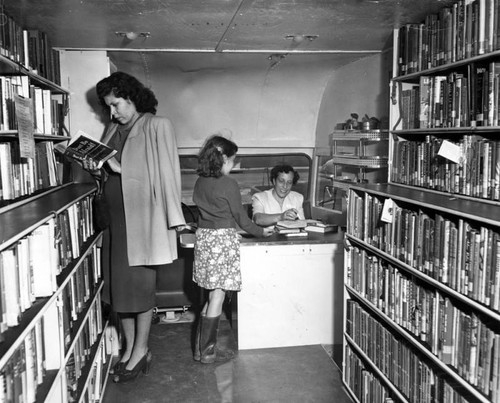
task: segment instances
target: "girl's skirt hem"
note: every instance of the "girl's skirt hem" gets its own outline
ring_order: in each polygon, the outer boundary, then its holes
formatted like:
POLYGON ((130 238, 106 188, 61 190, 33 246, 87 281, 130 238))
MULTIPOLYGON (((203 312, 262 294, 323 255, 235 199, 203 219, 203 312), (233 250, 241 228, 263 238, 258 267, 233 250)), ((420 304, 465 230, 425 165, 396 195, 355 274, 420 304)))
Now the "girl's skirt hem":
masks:
POLYGON ((234 228, 214 229, 198 228, 195 235, 194 259, 193 274, 193 281, 203 288, 208 289, 221 289, 229 291, 239 291, 241 287, 240 252, 240 243, 238 235, 234 228))

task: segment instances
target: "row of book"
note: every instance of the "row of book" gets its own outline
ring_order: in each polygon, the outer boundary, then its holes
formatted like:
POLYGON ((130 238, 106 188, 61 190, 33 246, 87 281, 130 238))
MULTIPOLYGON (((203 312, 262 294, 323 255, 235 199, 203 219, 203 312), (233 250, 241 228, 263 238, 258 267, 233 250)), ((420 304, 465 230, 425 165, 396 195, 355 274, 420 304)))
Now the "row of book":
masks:
POLYGON ((468 64, 466 72, 453 72, 447 75, 427 76, 420 76, 418 85, 414 85, 401 91, 400 107, 401 121, 403 130, 435 128, 486 127, 495 127, 500 125, 499 116, 500 94, 500 64, 496 62, 491 62, 485 65, 474 63, 468 64))
POLYGON ((10 327, 19 325, 22 313, 29 309, 35 302, 36 298, 51 296, 57 289, 57 280, 58 268, 56 264, 57 252, 55 241, 55 222, 52 218, 48 223, 40 226, 28 237, 22 239, 14 246, 1 251, 0 256, 0 311, 2 315, 0 325, 0 329, 2 333, 10 327))
POLYGON ((10 142, 0 142, 0 201, 9 201, 17 199, 21 197, 31 195, 39 191, 60 185, 64 178, 64 162, 56 158, 53 142, 49 141, 41 141, 35 143, 35 159, 21 157, 19 142, 15 141, 10 142))
POLYGON ((405 397, 410 402, 427 402, 444 401, 439 399, 439 392, 442 388, 441 384, 445 382, 428 362, 419 355, 406 343, 377 321, 355 301, 347 299, 346 324, 346 332, 356 344, 371 361, 405 397))
MULTIPOLYGON (((72 380, 76 376, 75 382, 77 383, 85 366, 92 359, 91 355, 98 353, 98 341, 103 330, 102 311, 100 296, 97 295, 78 331, 78 335, 72 342, 72 350, 68 352, 66 357, 61 357, 61 340, 62 324, 59 319, 61 314, 61 304, 54 303, 41 320, 37 321, 23 341, 0 371, 0 401, 16 403, 33 403, 41 400, 37 393, 49 375, 59 372, 58 376, 65 376, 68 387, 64 390, 60 402, 76 401, 71 398, 75 385, 72 380), (65 368, 65 372, 58 371, 62 363, 65 368)), ((104 341, 100 349, 105 348, 104 341)), ((100 359, 106 361, 106 355, 100 359)))
POLYGON ((443 334, 437 331, 441 323, 436 324, 439 294, 430 290, 414 280, 403 272, 372 255, 368 255, 363 251, 355 247, 349 256, 350 268, 347 284, 361 296, 366 299, 396 323, 410 332, 423 342, 436 355, 440 357, 444 353, 440 349, 444 343, 439 343, 443 334))
POLYGON ((74 259, 78 258, 81 254, 81 250, 85 242, 94 234, 93 211, 93 195, 83 198, 72 204, 66 209, 60 213, 56 215, 56 243, 59 253, 59 270, 64 269, 74 259))
POLYGON ((2 10, 2 24, 0 24, 0 55, 6 57, 23 66, 27 69, 55 83, 60 84, 59 52, 51 47, 50 42, 46 33, 42 31, 34 29, 24 29, 4 10, 2 10))
POLYGON ((497 384, 490 379, 499 375, 492 369, 500 364, 500 358, 494 351, 495 340, 500 343, 500 334, 492 329, 487 321, 473 312, 467 313, 450 299, 439 292, 425 287, 406 274, 380 260, 375 256, 366 256, 364 252, 354 248, 351 257, 351 269, 349 284, 359 295, 369 301, 394 322, 411 333, 444 363, 453 367, 460 376, 487 396, 492 394, 491 386, 497 384))
MULTIPOLYGON (((94 245, 91 253, 86 255, 81 264, 76 270, 70 278, 67 284, 62 290, 61 299, 64 303, 62 307, 62 322, 63 336, 65 351, 67 352, 73 339, 80 316, 87 306, 91 298, 95 295, 100 283, 101 276, 100 263, 100 249, 94 245)), ((100 294, 96 297, 100 298, 100 294)))
POLYGON ((450 6, 442 8, 439 13, 427 15, 424 22, 404 24, 398 31, 397 59, 398 63, 398 75, 409 74, 492 52, 500 48, 499 26, 500 10, 500 4, 498 0, 459 0, 450 6))
POLYGON ((78 401, 78 391, 83 389, 80 383, 84 369, 91 362, 94 355, 92 350, 103 330, 102 314, 100 294, 96 295, 96 303, 92 305, 88 318, 73 344, 73 348, 66 362, 65 368, 67 391, 67 402, 74 402, 78 401))
POLYGON ((348 344, 346 344, 344 362, 346 363, 343 377, 345 382, 351 391, 360 403, 393 403, 394 399, 391 398, 388 390, 381 381, 368 370, 366 368, 360 358, 356 355, 348 344))
POLYGON ((13 76, 0 76, 0 130, 6 131, 11 130, 17 130, 19 125, 18 121, 20 116, 24 119, 31 119, 30 123, 33 127, 33 133, 47 135, 63 135, 64 121, 64 100, 62 96, 53 94, 49 89, 43 89, 31 83, 29 77, 24 75, 15 75, 13 76), (17 109, 22 102, 19 97, 28 101, 29 112, 27 115, 23 110, 19 116, 17 109))
POLYGON ((51 350, 51 341, 46 333, 46 327, 43 320, 39 320, 35 325, 28 333, 23 341, 10 358, 7 363, 0 371, 0 401, 5 402, 36 402, 36 389, 43 383, 46 378, 47 373, 45 365, 45 360, 46 352, 51 350))
POLYGON ((413 268, 447 285, 452 289, 496 311, 500 311, 500 234, 494 230, 459 218, 455 221, 437 213, 431 214, 419 209, 403 208, 390 199, 380 199, 367 193, 362 197, 351 191, 350 197, 348 226, 351 234, 361 240, 409 265, 413 268), (387 222, 380 220, 385 203, 391 203, 393 222, 387 222))
POLYGON ((110 350, 107 350, 106 343, 99 344, 99 349, 91 371, 87 388, 83 392, 80 401, 84 403, 96 403, 101 402, 106 380, 106 366, 109 361, 110 350))
MULTIPOLYGON (((360 305, 357 301, 351 299, 347 301, 346 322, 346 332, 373 363, 405 397, 410 402, 442 402, 469 401, 466 399, 460 400, 460 396, 463 396, 463 387, 442 376, 440 370, 435 368, 428 360, 419 354, 400 337, 387 328, 360 305)), ((489 385, 490 391, 488 396, 491 401, 497 401, 500 396, 498 381, 498 372, 499 368, 492 365, 492 381, 489 385)), ((493 355, 495 360, 499 360, 500 336, 494 339, 493 355)))
POLYGON ((391 182, 414 186, 418 186, 439 191, 498 201, 500 197, 500 141, 475 135, 465 135, 461 138, 453 141, 426 135, 425 139, 408 141, 402 140, 396 142, 394 148, 394 162, 391 174, 391 182), (449 157, 444 150, 453 150, 449 157))
MULTIPOLYGON (((36 228, 27 236, 22 238, 12 245, 0 251, 0 336, 10 327, 17 326, 24 312, 33 306, 37 298, 48 297, 54 294, 58 288, 58 277, 69 263, 80 256, 81 250, 84 243, 93 233, 92 212, 90 208, 91 204, 91 195, 71 205, 64 211, 36 228)), ((100 267, 99 252, 94 246, 84 258, 74 275, 69 282, 71 288, 67 291, 71 296, 70 301, 74 300, 81 301, 85 297, 78 297, 83 293, 87 295, 96 279, 100 278, 100 267)))

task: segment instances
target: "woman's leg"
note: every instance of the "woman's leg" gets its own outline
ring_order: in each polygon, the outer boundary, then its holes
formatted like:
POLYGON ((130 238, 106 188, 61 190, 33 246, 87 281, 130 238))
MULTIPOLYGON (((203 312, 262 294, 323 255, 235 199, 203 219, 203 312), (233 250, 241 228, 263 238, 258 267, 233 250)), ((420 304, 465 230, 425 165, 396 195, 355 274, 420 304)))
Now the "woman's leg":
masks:
POLYGON ((123 353, 120 361, 125 362, 129 360, 133 350, 135 341, 135 316, 128 314, 119 314, 120 316, 123 333, 125 340, 125 350, 123 353))
POLYGON ((137 363, 145 356, 148 351, 148 342, 152 318, 153 313, 153 309, 136 314, 135 321, 135 338, 132 351, 129 362, 126 367, 126 369, 130 370, 134 368, 137 363))

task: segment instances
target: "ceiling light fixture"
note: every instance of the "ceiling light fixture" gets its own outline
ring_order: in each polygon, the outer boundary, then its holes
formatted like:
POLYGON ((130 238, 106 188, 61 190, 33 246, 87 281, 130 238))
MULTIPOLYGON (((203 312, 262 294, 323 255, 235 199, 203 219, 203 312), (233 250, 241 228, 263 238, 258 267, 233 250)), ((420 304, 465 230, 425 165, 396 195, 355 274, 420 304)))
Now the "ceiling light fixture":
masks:
POLYGON ((119 36, 124 37, 130 40, 134 40, 138 38, 139 37, 147 38, 151 36, 150 32, 136 32, 130 31, 128 32, 115 32, 115 35, 119 36))
POLYGON ((318 38, 318 35, 314 35, 296 34, 290 34, 285 36, 285 39, 291 39, 293 43, 299 44, 300 43, 307 39, 307 40, 312 41, 318 38))

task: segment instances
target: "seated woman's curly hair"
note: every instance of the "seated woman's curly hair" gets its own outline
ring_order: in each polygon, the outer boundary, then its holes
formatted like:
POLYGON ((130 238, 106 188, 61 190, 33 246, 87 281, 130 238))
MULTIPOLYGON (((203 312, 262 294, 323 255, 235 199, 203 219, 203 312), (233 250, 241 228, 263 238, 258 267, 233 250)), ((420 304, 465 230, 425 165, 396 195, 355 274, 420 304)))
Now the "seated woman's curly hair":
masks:
POLYGON ((270 173, 270 178, 273 184, 280 173, 288 173, 292 172, 293 174, 293 185, 295 185, 298 181, 300 177, 299 173, 290 165, 286 164, 280 164, 282 165, 277 165, 273 167, 270 173))
POLYGON ((158 102, 152 90, 146 87, 138 80, 134 77, 124 72, 116 72, 96 83, 96 90, 99 102, 105 109, 109 110, 109 106, 105 103, 104 98, 110 94, 112 94, 116 97, 130 100, 135 106, 136 110, 140 113, 151 112, 149 113, 156 114, 156 109, 158 102))

